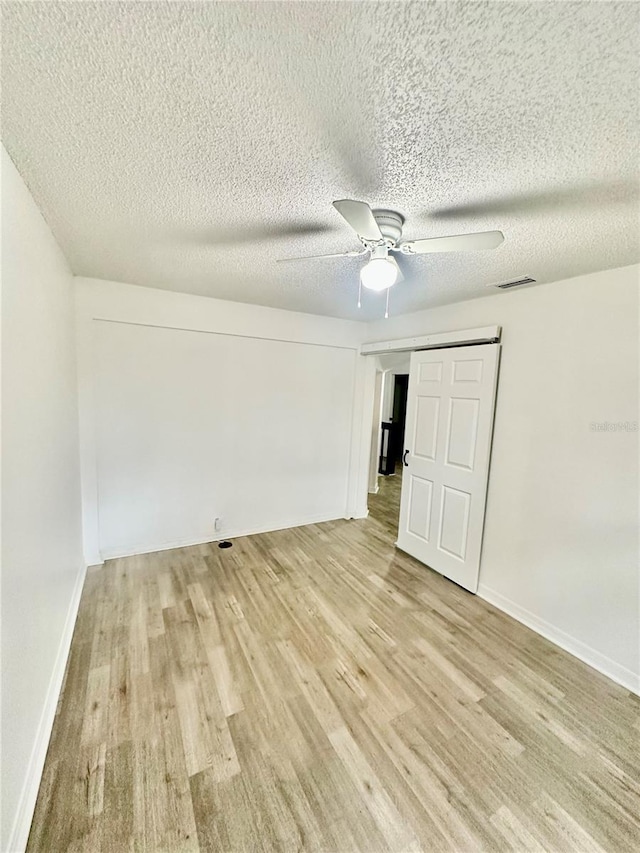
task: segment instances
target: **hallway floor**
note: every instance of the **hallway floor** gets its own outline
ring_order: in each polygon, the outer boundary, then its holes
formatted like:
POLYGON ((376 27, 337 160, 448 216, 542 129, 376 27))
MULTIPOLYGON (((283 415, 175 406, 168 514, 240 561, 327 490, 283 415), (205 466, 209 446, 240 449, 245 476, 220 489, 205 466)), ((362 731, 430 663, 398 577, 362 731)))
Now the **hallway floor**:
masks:
POLYGON ((399 463, 396 467, 395 474, 387 476, 378 475, 378 486, 379 490, 377 494, 368 494, 368 504, 370 517, 382 525, 394 542, 397 536, 402 482, 402 467, 399 463))
POLYGON ((221 550, 213 544, 111 561, 88 574, 29 842, 29 853, 153 851, 486 851, 631 851, 640 848, 638 739, 640 735, 640 700, 475 596, 469 594, 393 548, 400 476, 384 479, 367 520, 333 522, 237 539, 231 549, 221 550))

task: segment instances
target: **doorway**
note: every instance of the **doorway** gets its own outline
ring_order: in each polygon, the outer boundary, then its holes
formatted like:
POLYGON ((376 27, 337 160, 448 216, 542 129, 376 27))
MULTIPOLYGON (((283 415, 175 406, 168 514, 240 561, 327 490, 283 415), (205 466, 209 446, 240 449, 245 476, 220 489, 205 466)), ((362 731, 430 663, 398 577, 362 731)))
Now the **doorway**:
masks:
POLYGON ((374 423, 372 447, 371 472, 368 500, 369 514, 383 524, 394 541, 397 537, 402 483, 402 458, 404 443, 409 376, 410 352, 380 356, 379 362, 381 381, 376 387, 376 398, 374 408, 374 423))
POLYGON ((382 476, 390 476, 399 472, 403 448, 409 376, 408 372, 400 374, 392 373, 385 377, 388 391, 383 402, 382 417, 380 427, 380 451, 378 467, 378 474, 382 476))
POLYGON ((392 422, 392 428, 393 456, 396 467, 401 465, 402 456, 404 445, 405 427, 406 417, 409 374, 396 374, 394 377, 394 388, 392 422))

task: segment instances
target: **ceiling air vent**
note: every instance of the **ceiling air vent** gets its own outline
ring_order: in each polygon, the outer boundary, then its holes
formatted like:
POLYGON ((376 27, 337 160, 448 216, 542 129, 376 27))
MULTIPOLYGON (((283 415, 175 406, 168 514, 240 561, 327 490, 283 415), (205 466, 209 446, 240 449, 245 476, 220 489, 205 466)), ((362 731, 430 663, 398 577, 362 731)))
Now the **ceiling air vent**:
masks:
POLYGON ((523 277, 509 282, 487 285, 489 286, 504 290, 513 288, 534 283, 536 280, 530 277, 523 277))

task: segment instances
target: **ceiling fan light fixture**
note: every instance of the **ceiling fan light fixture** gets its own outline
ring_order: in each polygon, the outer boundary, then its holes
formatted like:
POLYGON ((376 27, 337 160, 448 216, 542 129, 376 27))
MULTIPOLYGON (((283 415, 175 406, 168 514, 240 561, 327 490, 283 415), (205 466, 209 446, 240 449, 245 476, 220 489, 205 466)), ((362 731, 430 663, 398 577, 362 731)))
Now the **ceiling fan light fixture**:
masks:
POLYGON ((361 282, 363 286, 373 291, 380 292, 386 290, 396 283, 398 275, 398 268, 389 258, 372 258, 369 262, 362 267, 360 274, 361 282))

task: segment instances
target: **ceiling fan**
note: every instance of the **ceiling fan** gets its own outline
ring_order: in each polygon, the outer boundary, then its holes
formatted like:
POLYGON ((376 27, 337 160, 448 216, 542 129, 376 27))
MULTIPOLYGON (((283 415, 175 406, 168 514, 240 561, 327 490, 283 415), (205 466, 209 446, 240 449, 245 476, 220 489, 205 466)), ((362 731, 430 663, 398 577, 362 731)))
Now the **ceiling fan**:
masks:
POLYGON ((356 257, 370 255, 369 259, 360 272, 360 285, 374 291, 384 291, 403 278, 396 260, 390 253, 405 255, 445 252, 472 251, 497 248, 505 239, 501 231, 492 231, 400 242, 405 217, 395 211, 384 209, 372 209, 366 202, 344 199, 333 202, 333 206, 353 229, 361 242, 362 248, 349 252, 294 258, 280 259, 286 261, 309 260, 340 257, 356 257))

